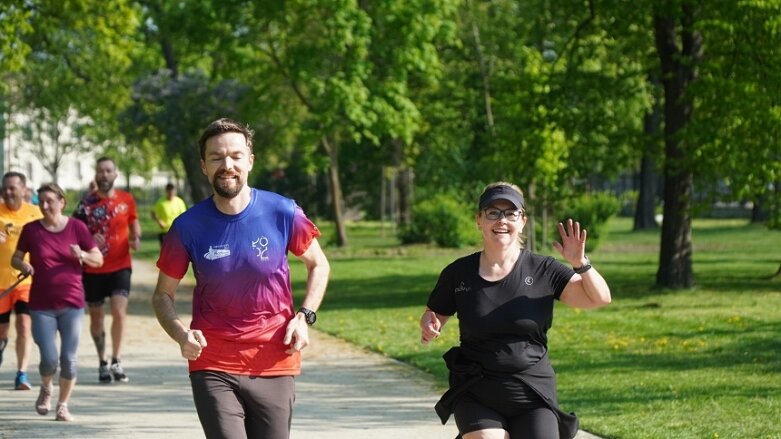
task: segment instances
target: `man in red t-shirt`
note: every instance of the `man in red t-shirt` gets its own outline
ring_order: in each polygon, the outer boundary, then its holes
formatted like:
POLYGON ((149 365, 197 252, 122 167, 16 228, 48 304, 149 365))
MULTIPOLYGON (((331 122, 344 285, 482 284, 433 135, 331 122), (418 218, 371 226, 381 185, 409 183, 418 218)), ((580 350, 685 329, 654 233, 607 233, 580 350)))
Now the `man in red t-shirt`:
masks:
POLYGON ((85 267, 83 279, 86 300, 88 305, 90 318, 90 332, 95 344, 99 359, 99 382, 108 384, 112 381, 127 382, 128 378, 121 365, 120 360, 123 334, 130 287, 130 280, 132 269, 130 249, 137 250, 140 244, 141 230, 138 219, 135 200, 130 193, 113 188, 117 175, 116 163, 111 159, 103 156, 97 160, 95 179, 98 188, 80 201, 74 216, 86 223, 104 257, 104 265, 98 268, 85 267), (111 366, 109 366, 105 348, 104 305, 107 296, 110 301, 112 320, 111 330, 112 348, 111 366))

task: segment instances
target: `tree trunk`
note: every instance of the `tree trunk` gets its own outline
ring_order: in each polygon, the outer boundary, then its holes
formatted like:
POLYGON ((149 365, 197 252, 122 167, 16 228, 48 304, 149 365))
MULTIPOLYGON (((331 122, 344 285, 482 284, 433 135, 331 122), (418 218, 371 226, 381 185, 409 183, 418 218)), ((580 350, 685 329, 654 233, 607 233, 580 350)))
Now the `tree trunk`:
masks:
MULTIPOLYGON (((524 229, 524 234, 526 235, 525 248, 532 252, 536 252, 536 239, 534 215, 531 213, 527 212, 527 223, 524 229)), ((534 200, 534 183, 530 183, 527 187, 527 190, 525 195, 527 210, 528 212, 530 204, 530 200, 534 200)))
POLYGON ((768 216, 766 211, 764 207, 764 196, 759 196, 755 198, 753 203, 751 215, 751 223, 763 223, 768 220, 768 216))
MULTIPOLYGON (((650 113, 645 115, 644 132, 646 136, 646 143, 643 154, 638 182, 638 197, 635 210, 633 230, 657 229, 655 217, 657 179, 658 179, 656 163, 653 157, 661 123, 661 109, 657 100, 650 113)), ((660 82, 655 77, 650 79, 656 90, 660 82)))
POLYGON ((404 226, 410 224, 411 220, 411 213, 413 201, 412 195, 413 191, 413 171, 405 164, 404 155, 404 142, 400 139, 396 139, 392 141, 394 149, 393 156, 394 167, 397 169, 397 176, 398 204, 397 221, 399 226, 404 226))
MULTIPOLYGON (((200 202, 212 194, 212 189, 207 179, 203 173, 201 167, 199 154, 192 151, 189 153, 180 153, 179 156, 182 161, 187 181, 189 185, 191 199, 193 204, 200 202)), ((168 147, 171 148, 176 148, 175 144, 168 147)))
POLYGON ((342 207, 343 203, 343 198, 340 181, 339 174, 338 154, 337 145, 332 145, 326 136, 321 136, 321 143, 329 158, 330 163, 328 168, 329 178, 329 185, 331 192, 331 201, 336 233, 336 245, 340 247, 347 246, 348 242, 346 230, 344 222, 344 216, 342 207))
POLYGON ((679 289, 693 287, 694 281, 692 266, 691 215, 693 176, 691 169, 686 163, 687 156, 686 152, 687 146, 680 137, 681 131, 691 119, 693 104, 691 97, 686 95, 687 88, 696 78, 695 66, 701 57, 702 38, 693 28, 695 12, 690 5, 684 4, 682 8, 680 33, 681 47, 679 52, 677 39, 678 31, 675 21, 669 15, 654 14, 654 28, 657 51, 661 62, 662 80, 664 89, 665 147, 664 182, 664 214, 662 230, 659 266, 655 282, 658 287, 679 289))
POLYGON ((641 162, 641 166, 639 178, 639 187, 638 198, 635 210, 633 230, 644 230, 657 228, 655 217, 657 177, 655 162, 646 150, 643 155, 641 162))

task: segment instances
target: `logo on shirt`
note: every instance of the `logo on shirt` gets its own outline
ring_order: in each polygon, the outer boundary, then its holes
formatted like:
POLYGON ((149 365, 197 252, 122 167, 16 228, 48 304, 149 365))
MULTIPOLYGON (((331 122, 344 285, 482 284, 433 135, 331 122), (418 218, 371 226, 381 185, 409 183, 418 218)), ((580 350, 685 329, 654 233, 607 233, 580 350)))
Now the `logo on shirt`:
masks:
POLYGON ((269 242, 268 238, 264 236, 259 236, 256 240, 252 242, 252 248, 257 251, 257 255, 261 261, 266 261, 270 258, 266 254, 268 250, 268 246, 269 242))
POLYGON ((465 285, 463 281, 459 284, 459 286, 454 289, 454 293, 469 292, 471 289, 471 287, 465 285))
POLYGON ((534 280, 532 276, 526 276, 524 279, 524 283, 529 286, 531 286, 534 282, 534 280))
POLYGON ((208 260, 214 260, 227 257, 231 255, 229 245, 225 244, 217 247, 210 246, 208 252, 204 254, 204 258, 208 260))

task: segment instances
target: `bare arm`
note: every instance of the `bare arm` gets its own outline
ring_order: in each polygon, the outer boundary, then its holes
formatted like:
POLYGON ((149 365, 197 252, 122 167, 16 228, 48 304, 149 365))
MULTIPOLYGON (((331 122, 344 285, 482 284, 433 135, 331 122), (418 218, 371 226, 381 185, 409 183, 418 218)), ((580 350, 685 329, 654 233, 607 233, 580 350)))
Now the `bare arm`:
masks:
POLYGON ((140 240, 142 235, 140 223, 137 219, 130 223, 129 228, 129 238, 130 246, 133 250, 137 250, 140 245, 140 240))
POLYGON ((311 310, 316 311, 322 302, 325 293, 330 271, 330 265, 317 240, 313 239, 308 249, 300 258, 305 265, 308 272, 306 294, 302 303, 302 306, 311 310))
MULTIPOLYGON (((317 239, 313 239, 308 249, 299 257, 306 267, 308 272, 306 293, 301 306, 313 311, 317 310, 322 302, 325 292, 330 272, 330 266, 325 255, 322 250, 317 239)), ((309 344, 308 329, 303 313, 297 313, 287 326, 283 343, 292 346, 286 352, 290 353, 301 350, 309 344)))
MULTIPOLYGON (((608 304, 612 301, 611 293, 606 281, 594 267, 583 273, 573 275, 562 293, 560 300, 567 305, 578 308, 598 308, 608 304)), ((562 243, 554 242, 553 245, 572 266, 581 266, 587 262, 585 255, 585 244, 587 236, 586 230, 580 228, 580 224, 569 219, 566 225, 559 223, 558 228, 562 239, 562 243)))
POLYGON ((197 359, 201 352, 207 345, 205 337, 200 330, 194 330, 188 329, 184 323, 178 318, 175 307, 175 293, 180 281, 161 272, 159 272, 158 281, 152 297, 152 305, 158 321, 167 334, 180 345, 182 357, 191 360, 197 359))
POLYGON ((82 265, 86 265, 92 267, 99 267, 103 265, 103 256, 98 247, 94 247, 88 251, 84 251, 76 244, 71 244, 70 248, 70 252, 73 257, 77 258, 82 265))
POLYGON ((23 274, 30 275, 34 274, 34 270, 31 264, 23 260, 25 255, 22 251, 16 250, 12 257, 11 262, 11 266, 19 271, 23 274))

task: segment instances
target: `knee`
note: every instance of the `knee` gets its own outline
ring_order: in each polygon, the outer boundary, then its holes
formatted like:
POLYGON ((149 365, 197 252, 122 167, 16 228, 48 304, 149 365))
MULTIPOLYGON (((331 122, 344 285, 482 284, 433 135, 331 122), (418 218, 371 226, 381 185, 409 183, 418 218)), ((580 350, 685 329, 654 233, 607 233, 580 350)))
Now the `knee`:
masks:
POLYGON ((42 376, 51 376, 56 372, 58 363, 57 358, 52 358, 42 357, 39 366, 39 371, 42 376))
POLYGON ((75 360, 67 360, 61 362, 61 368, 60 377, 65 379, 72 380, 76 378, 77 374, 77 368, 75 360))

